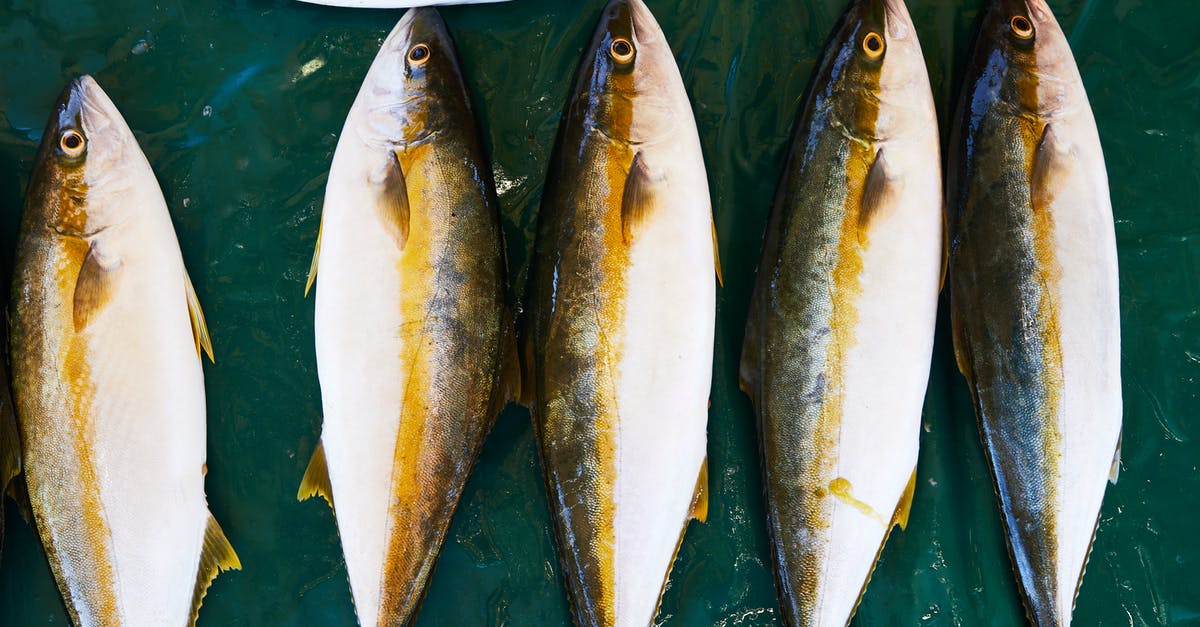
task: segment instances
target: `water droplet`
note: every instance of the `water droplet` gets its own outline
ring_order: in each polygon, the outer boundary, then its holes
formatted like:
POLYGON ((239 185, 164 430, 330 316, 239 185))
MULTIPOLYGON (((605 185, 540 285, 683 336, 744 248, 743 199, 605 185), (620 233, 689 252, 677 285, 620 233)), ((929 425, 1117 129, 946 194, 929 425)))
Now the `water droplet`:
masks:
POLYGON ((141 55, 151 51, 152 45, 147 39, 140 39, 132 46, 131 51, 133 55, 141 55))
POLYGON ((205 105, 202 109, 202 117, 211 117, 212 113, 212 107, 209 105, 205 105))

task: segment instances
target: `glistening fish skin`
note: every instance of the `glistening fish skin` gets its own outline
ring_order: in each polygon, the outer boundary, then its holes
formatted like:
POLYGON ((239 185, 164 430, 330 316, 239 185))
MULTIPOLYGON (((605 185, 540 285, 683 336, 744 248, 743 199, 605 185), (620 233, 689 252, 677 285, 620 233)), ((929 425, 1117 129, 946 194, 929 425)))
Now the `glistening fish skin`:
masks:
POLYGON ((166 205, 150 167, 120 113, 92 78, 85 76, 71 82, 63 92, 46 129, 28 189, 18 243, 11 305, 13 392, 22 435, 25 479, 38 532, 74 625, 177 626, 193 624, 207 587, 219 570, 241 566, 207 507, 204 489, 206 446, 206 411, 200 347, 212 354, 205 327, 187 275, 166 205))
POLYGON ((526 363, 532 367, 533 417, 561 558, 577 625, 646 626, 653 620, 663 588, 690 516, 703 517, 705 500, 694 496, 702 488, 715 313, 715 262, 708 184, 691 107, 667 40, 642 0, 613 0, 606 6, 576 76, 559 131, 540 212, 526 331, 526 363))
POLYGON ((315 306, 316 353, 324 413, 322 442, 304 479, 300 497, 321 493, 333 504, 359 623, 368 626, 405 624, 414 617, 468 477, 505 396, 499 383, 504 350, 515 361, 515 342, 506 302, 504 250, 494 186, 452 40, 435 9, 413 9, 406 13, 385 40, 348 115, 330 170, 314 272, 320 277, 315 306))
POLYGON ((791 151, 772 208, 752 299, 741 363, 741 386, 753 400, 758 418, 773 558, 783 621, 790 625, 845 625, 853 614, 892 526, 906 523, 915 474, 922 407, 930 363, 942 260, 942 203, 937 120, 921 48, 902 0, 857 0, 850 3, 825 50, 796 123, 791 151))
POLYGON ((1044 0, 994 0, 986 10, 968 69, 951 146, 948 198, 952 202, 950 264, 951 308, 958 364, 970 385, 999 501, 1014 566, 1030 620, 1039 626, 1068 625, 1093 539, 1107 479, 1115 479, 1122 415, 1117 254, 1105 166, 1094 118, 1066 38, 1044 0))

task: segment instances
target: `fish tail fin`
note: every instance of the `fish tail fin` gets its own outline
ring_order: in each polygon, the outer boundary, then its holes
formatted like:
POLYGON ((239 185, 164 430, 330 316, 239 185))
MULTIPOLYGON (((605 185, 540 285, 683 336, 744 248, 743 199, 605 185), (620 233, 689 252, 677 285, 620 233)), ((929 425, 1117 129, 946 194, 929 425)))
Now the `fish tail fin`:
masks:
POLYGON ((200 561, 188 625, 193 627, 196 623, 200 607, 211 583, 219 574, 228 570, 241 570, 242 565, 232 546, 214 517, 210 513, 206 524, 200 561))

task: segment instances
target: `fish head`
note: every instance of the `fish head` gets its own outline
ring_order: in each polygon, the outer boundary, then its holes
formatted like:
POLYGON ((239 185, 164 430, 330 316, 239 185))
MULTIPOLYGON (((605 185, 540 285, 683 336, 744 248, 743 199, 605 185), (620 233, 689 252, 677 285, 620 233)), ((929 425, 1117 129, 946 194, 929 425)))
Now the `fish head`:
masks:
POLYGON ((454 108, 469 108, 469 100, 452 39, 440 14, 435 8, 421 7, 408 10, 385 40, 370 69, 361 91, 359 104, 365 112, 365 124, 360 125, 359 133, 368 145, 385 148, 390 151, 407 149, 427 142, 455 119, 462 119, 454 108))
POLYGON ((846 131, 866 142, 871 142, 889 132, 888 127, 896 124, 894 120, 876 118, 883 112, 905 111, 907 103, 928 101, 928 94, 923 98, 911 98, 913 90, 929 90, 928 76, 915 29, 902 0, 854 0, 848 7, 827 46, 817 76, 815 100, 818 107, 826 106, 834 108, 834 117, 846 131), (880 107, 882 102, 894 103, 900 107, 880 107))
POLYGON ((31 198, 56 197, 57 202, 40 202, 35 205, 50 213, 41 217, 57 232, 75 235, 89 235, 128 219, 129 213, 140 208, 123 201, 137 178, 132 173, 148 170, 148 165, 130 129, 112 101, 92 77, 85 75, 72 80, 62 91, 44 133, 30 187, 31 198))
POLYGON ((977 50, 986 55, 985 62, 993 66, 1005 68, 1012 73, 1017 93, 1012 97, 1024 112, 1050 117, 1060 110, 1072 108, 1086 99, 1072 53, 1066 37, 1045 0, 992 0, 983 15, 978 33, 977 50))
POLYGON ((611 0, 604 9, 582 63, 575 85, 571 108, 588 120, 588 125, 615 141, 631 144, 650 142, 671 132, 677 124, 678 111, 690 106, 685 92, 671 87, 681 82, 672 51, 659 25, 642 0, 611 0))

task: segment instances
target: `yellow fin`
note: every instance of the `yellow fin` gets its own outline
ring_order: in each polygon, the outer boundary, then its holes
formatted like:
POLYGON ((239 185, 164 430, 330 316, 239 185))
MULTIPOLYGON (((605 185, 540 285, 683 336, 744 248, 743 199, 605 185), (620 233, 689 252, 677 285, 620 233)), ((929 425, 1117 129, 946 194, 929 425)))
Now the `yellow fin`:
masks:
POLYGON ((217 575, 228 570, 241 570, 242 566, 240 561, 229 541, 215 519, 210 512, 204 535, 203 547, 200 559, 196 583, 193 595, 189 625, 195 626, 199 610, 208 589, 217 575))
POLYGON ((333 500, 331 484, 329 477, 326 457, 323 447, 323 442, 319 441, 313 453, 304 475, 297 493, 297 501, 303 501, 315 496, 319 496, 325 499, 332 509, 333 507, 333 500))
POLYGON ((304 296, 307 297, 315 281, 317 275, 323 230, 323 216, 319 225, 318 236, 316 242, 307 278, 304 292, 304 296))
POLYGON ((1116 484, 1118 480, 1121 462, 1121 453, 1123 441, 1123 430, 1118 437, 1118 442, 1115 449, 1113 459, 1110 468, 1109 480, 1110 484, 1116 484))
MULTIPOLYGON (((0 500, 8 489, 9 483, 21 473, 21 451, 20 438, 11 401, 6 390, 2 392, 4 397, 0 402, 0 500)), ((2 380, 0 385, 7 386, 7 380, 2 380)))
POLYGON ((510 310, 506 307, 502 318, 500 368, 496 389, 493 390, 493 416, 498 414, 509 401, 520 401, 523 392, 522 385, 522 366, 519 356, 515 331, 515 327, 510 310))
POLYGON ((1044 128, 1034 158, 1030 188, 1032 209, 1036 212, 1048 210, 1056 195, 1062 188, 1061 181, 1070 176, 1070 172, 1076 162, 1071 156, 1071 146, 1062 140, 1052 124, 1047 124, 1044 128))
POLYGON ((690 518, 694 519, 702 523, 706 522, 709 506, 708 474, 707 463, 707 458, 705 458, 700 469, 690 510, 690 518))
POLYGON ((385 172, 379 192, 380 196, 380 201, 377 205, 381 213, 382 222, 401 251, 405 249, 409 235, 410 207, 406 179, 397 153, 392 153, 392 157, 385 172))
POLYGON ((184 275, 187 303, 193 332, 195 339, 198 359, 202 356, 201 350, 206 354, 211 362, 215 363, 210 334, 206 324, 206 320, 190 278, 185 271, 184 275))
POLYGON ((652 172, 640 150, 633 158, 623 191, 621 211, 623 235, 624 241, 628 244, 636 235, 636 229, 650 213, 664 180, 661 175, 652 172))
POLYGON ((717 281, 719 287, 724 287, 723 280, 723 276, 719 250, 718 236, 715 226, 715 222, 711 222, 712 229, 713 249, 714 263, 717 281))
POLYGON ((905 530, 909 520, 915 488, 917 475, 916 467, 914 468, 911 475, 908 483, 902 495, 897 504, 892 520, 893 526, 899 526, 901 530, 905 530))
POLYGON ((113 287, 113 273, 121 264, 104 259, 93 242, 90 246, 82 264, 77 278, 73 296, 73 320, 76 331, 84 329, 100 309, 108 303, 113 287))
POLYGON ((939 281, 939 293, 944 289, 948 271, 950 239, 947 210, 943 204, 942 217, 942 260, 941 271, 939 281))
POLYGON ((890 175, 887 156, 884 149, 879 149, 865 179, 859 213, 858 228, 859 242, 866 242, 871 223, 895 205, 901 191, 902 181, 894 178, 890 175))

